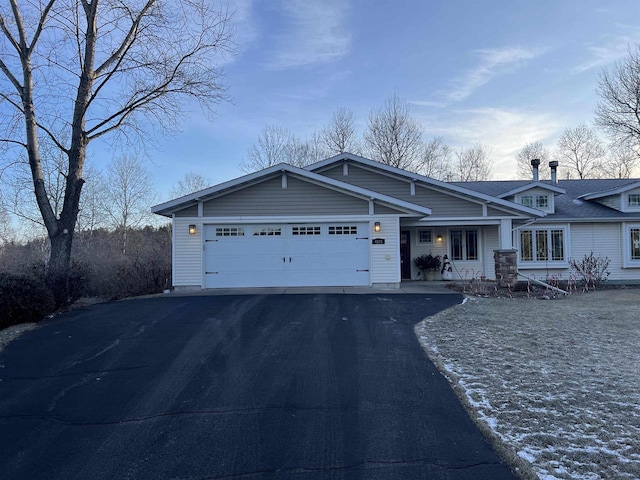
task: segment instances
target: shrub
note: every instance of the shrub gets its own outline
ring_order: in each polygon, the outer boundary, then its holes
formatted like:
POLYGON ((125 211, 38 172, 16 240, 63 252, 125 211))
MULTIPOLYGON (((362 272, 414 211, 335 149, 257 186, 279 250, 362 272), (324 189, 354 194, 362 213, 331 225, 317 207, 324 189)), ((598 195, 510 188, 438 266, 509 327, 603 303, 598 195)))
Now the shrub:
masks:
POLYGON ((607 270, 611 260, 607 257, 595 256, 593 252, 590 252, 590 254, 586 255, 580 260, 569 259, 569 264, 576 273, 579 278, 581 278, 587 288, 590 286, 594 288, 599 284, 606 281, 610 273, 607 270))
POLYGON ((439 256, 434 256, 431 254, 425 254, 420 256, 419 256, 414 259, 414 263, 417 268, 421 270, 440 270, 441 260, 439 256))
POLYGON ((0 328, 5 328, 14 324, 39 321, 47 314, 52 312, 55 307, 53 295, 42 280, 37 278, 6 273, 0 273, 0 328))

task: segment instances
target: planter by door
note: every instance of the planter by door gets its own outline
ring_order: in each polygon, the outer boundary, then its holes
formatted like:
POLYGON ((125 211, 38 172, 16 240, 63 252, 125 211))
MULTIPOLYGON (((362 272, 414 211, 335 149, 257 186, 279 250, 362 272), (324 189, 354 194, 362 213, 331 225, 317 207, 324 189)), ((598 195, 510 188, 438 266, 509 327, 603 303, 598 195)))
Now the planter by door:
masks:
POLYGON ((433 270, 426 270, 424 271, 425 275, 425 279, 428 281, 434 281, 435 279, 436 272, 433 270))

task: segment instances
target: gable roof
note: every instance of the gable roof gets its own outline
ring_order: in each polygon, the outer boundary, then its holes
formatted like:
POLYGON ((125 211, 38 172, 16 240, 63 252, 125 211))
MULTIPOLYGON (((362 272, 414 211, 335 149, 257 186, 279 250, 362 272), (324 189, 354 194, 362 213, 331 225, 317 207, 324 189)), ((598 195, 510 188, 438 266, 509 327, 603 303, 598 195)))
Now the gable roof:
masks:
POLYGON ((536 188, 547 190, 554 193, 563 194, 567 192, 563 189, 558 187, 552 184, 539 181, 534 182, 530 182, 514 188, 506 192, 500 194, 497 198, 507 198, 515 195, 522 192, 536 188))
POLYGON ((636 188, 640 188, 640 180, 634 179, 629 179, 631 180, 626 180, 628 183, 620 185, 613 185, 610 189, 592 193, 586 194, 581 197, 586 200, 591 200, 603 198, 608 196, 617 195, 636 188))
POLYGON ((406 212, 420 216, 427 216, 431 214, 431 209, 370 190, 343 182, 284 163, 279 164, 193 193, 150 207, 152 212, 160 215, 169 216, 174 212, 196 204, 201 201, 206 201, 236 190, 249 187, 264 180, 269 177, 282 173, 288 173, 316 184, 351 195, 366 199, 375 200, 381 203, 406 212))
POLYGON ((530 215, 541 217, 546 216, 545 212, 509 201, 503 199, 495 195, 488 195, 480 191, 468 188, 462 183, 444 182, 429 177, 388 165, 360 156, 346 152, 307 166, 304 170, 315 171, 320 170, 342 161, 349 161, 383 171, 393 176, 398 176, 446 191, 472 198, 482 203, 489 203, 530 215))
MULTIPOLYGON (((566 192, 555 196, 555 213, 549 216, 548 219, 569 220, 585 220, 589 219, 600 220, 609 219, 618 220, 631 217, 638 218, 637 214, 624 213, 596 202, 588 201, 593 194, 596 198, 606 192, 610 192, 603 196, 608 196, 621 189, 627 190, 635 187, 630 185, 640 186, 640 179, 581 179, 579 180, 558 180, 558 186, 566 192)), ((526 180, 522 181, 508 181, 457 182, 455 184, 490 195, 499 196, 522 187, 528 186, 532 183, 526 180)))

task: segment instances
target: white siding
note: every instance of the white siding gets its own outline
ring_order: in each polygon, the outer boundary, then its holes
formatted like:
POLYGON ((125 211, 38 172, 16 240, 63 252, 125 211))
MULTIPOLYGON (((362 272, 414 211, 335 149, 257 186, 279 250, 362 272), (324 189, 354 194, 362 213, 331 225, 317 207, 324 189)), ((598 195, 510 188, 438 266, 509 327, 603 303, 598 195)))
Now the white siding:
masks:
POLYGON ((621 195, 617 194, 599 199, 596 200, 597 202, 616 210, 622 211, 621 195))
MULTIPOLYGON (((568 254, 571 259, 579 260, 593 251, 596 256, 607 257, 611 260, 608 270, 610 273, 609 280, 614 281, 637 280, 640 276, 640 268, 622 268, 622 229, 620 223, 572 223, 570 227, 569 249, 568 254)), ((563 281, 569 280, 574 274, 570 267, 565 268, 535 269, 522 269, 521 272, 543 281, 554 276, 563 281)), ((519 280, 524 280, 521 276, 519 280)))
POLYGON ((371 226, 371 238, 381 238, 385 239, 385 245, 371 245, 371 257, 370 276, 372 284, 399 284, 400 280, 399 237, 399 218, 396 216, 376 216, 372 219, 371 226), (382 230, 378 233, 373 232, 373 223, 380 220, 382 230))
POLYGON ((495 270, 494 251, 500 248, 499 226, 488 226, 483 229, 484 238, 483 247, 482 249, 485 275, 489 279, 495 280, 495 270))
POLYGON ((203 228, 201 223, 192 218, 174 218, 173 223, 173 237, 174 241, 173 250, 173 287, 202 287, 202 240, 203 228), (197 234, 193 235, 189 235, 188 228, 189 224, 197 224, 197 234))

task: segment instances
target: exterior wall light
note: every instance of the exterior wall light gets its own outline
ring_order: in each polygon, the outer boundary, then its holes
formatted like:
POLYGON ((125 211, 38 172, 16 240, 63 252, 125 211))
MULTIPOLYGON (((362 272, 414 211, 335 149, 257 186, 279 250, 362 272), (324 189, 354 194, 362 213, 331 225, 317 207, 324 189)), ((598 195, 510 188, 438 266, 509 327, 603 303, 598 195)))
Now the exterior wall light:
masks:
POLYGON ((374 225, 374 232, 378 233, 379 232, 381 231, 381 226, 380 222, 375 222, 374 225))
POLYGON ((190 235, 195 235, 197 233, 197 229, 195 224, 190 224, 188 230, 190 235))
POLYGON ((442 235, 437 235, 436 238, 436 243, 440 244, 440 242, 441 244, 443 239, 442 235))

